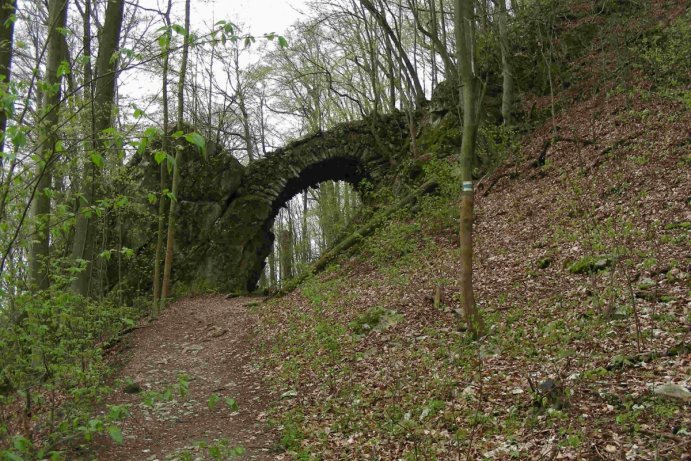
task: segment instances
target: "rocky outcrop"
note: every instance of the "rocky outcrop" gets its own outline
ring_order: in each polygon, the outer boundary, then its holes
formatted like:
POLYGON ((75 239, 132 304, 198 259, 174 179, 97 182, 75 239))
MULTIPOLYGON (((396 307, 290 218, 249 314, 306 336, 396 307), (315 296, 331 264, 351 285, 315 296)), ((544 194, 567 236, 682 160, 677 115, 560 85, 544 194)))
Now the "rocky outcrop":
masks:
MULTIPOLYGON (((173 276, 175 282, 193 289, 210 289, 227 292, 244 292, 254 289, 274 240, 271 229, 279 209, 298 192, 327 180, 343 180, 359 186, 364 178, 373 189, 390 176, 409 149, 409 134, 404 114, 397 112, 339 125, 328 131, 314 134, 296 141, 247 166, 243 166, 229 154, 208 145, 206 156, 202 156, 194 146, 186 146, 181 174, 173 276)), ((150 157, 137 158, 132 167, 133 174, 138 178, 139 190, 158 191, 158 167, 150 157)), ((134 224, 129 231, 132 246, 153 259, 154 237, 142 242, 141 235, 155 235, 155 226, 145 233, 134 224)), ((150 277, 146 269, 139 268, 132 278, 150 277)), ((155 205, 149 205, 151 214, 156 214, 155 205)))

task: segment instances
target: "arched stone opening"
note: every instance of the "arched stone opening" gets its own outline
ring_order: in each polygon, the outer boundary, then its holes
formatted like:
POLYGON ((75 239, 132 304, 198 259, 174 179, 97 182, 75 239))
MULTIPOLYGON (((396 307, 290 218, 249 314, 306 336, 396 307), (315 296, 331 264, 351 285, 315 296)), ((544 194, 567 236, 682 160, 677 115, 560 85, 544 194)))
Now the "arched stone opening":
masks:
MULTIPOLYGON (((308 165, 299 175, 290 179, 285 185, 271 205, 271 213, 266 221, 260 227, 268 245, 259 247, 260 251, 256 256, 260 264, 258 273, 253 273, 249 279, 247 289, 251 291, 256 289, 260 278, 265 269, 268 257, 275 245, 277 237, 274 232, 274 225, 280 211, 295 197, 310 188, 316 188, 328 181, 341 181, 351 184, 356 190, 363 179, 371 179, 361 163, 360 159, 354 156, 346 156, 329 158, 320 162, 308 165)), ((302 238, 303 229, 298 230, 302 238)))
POLYGON ((315 260, 330 246, 334 244, 349 221, 361 200, 358 187, 362 179, 371 179, 362 168, 359 159, 355 157, 337 157, 306 167, 299 176, 290 180, 273 203, 272 212, 269 220, 264 227, 268 231, 269 250, 263 258, 257 288, 265 288, 278 285, 287 278, 299 275, 301 268, 315 260))
POLYGON ((299 176, 289 179, 284 187, 272 204, 272 215, 269 219, 273 222, 279 209, 285 205, 289 200, 301 191, 329 180, 336 181, 344 181, 352 184, 357 187, 362 179, 370 178, 358 158, 353 156, 346 157, 339 157, 329 158, 319 163, 311 164, 301 171, 299 176))

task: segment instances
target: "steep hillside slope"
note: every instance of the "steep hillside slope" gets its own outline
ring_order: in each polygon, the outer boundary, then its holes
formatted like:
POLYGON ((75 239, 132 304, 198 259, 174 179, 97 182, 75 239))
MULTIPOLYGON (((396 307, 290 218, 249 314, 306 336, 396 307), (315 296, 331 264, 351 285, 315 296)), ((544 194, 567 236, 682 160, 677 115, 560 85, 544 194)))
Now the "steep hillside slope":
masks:
MULTIPOLYGON (((691 427, 688 392, 691 360, 689 352, 691 246, 689 241, 691 187, 690 126, 688 69, 654 67, 654 56, 668 51, 675 36, 688 37, 688 16, 681 2, 652 2, 661 22, 626 46, 643 51, 624 81, 606 76, 617 63, 606 59, 612 49, 596 48, 571 66, 571 84, 555 97, 555 114, 522 139, 507 161, 478 185, 476 276, 477 299, 490 328, 488 337, 472 343, 459 326, 457 229, 453 159, 435 160, 425 166, 427 176, 442 181, 441 194, 425 198, 414 211, 403 211, 353 251, 288 295, 258 308, 265 350, 261 362, 276 390, 283 395, 272 416, 283 434, 282 444, 297 459, 683 459, 688 456, 691 427), (664 396, 672 389, 678 397, 664 396)), ((526 108, 551 111, 550 97, 524 95, 526 108)))

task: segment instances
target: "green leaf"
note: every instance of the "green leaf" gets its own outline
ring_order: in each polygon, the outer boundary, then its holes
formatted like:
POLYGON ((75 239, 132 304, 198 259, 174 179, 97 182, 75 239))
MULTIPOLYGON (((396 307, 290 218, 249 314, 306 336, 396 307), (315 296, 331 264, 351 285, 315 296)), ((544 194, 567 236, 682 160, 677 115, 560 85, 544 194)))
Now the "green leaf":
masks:
MULTIPOLYGON (((128 405, 110 405, 108 408, 108 416, 107 416, 110 421, 118 421, 123 419, 129 415, 129 410, 128 405)), ((126 323, 128 321, 134 323, 132 320, 123 317, 122 321, 126 323)))
MULTIPOLYGON (((9 114, 14 114, 14 106, 17 96, 10 92, 0 92, 0 103, 3 109, 9 114)), ((1 78, 5 76, 0 76, 1 78)))
POLYGON ((281 36, 278 36, 278 43, 281 48, 284 48, 288 47, 288 42, 285 37, 281 36))
POLYGON ((230 410, 234 412, 239 410, 239 406, 234 398, 226 397, 224 400, 225 404, 227 405, 230 410))
POLYGON ((158 38, 158 43, 160 48, 164 50, 168 49, 170 42, 170 38, 168 33, 166 32, 158 38))
POLYGON ((157 199, 156 195, 154 193, 150 193, 147 195, 147 199, 149 203, 153 205, 154 204, 156 203, 157 199))
POLYGON ((135 326, 136 322, 132 319, 124 317, 120 319, 123 324, 128 327, 132 327, 135 326))
POLYGON ((108 427, 108 432, 110 436, 118 445, 122 445, 124 440, 123 437, 121 430, 118 426, 112 425, 108 427))
POLYGON ((207 406, 210 410, 214 410, 217 406, 221 399, 219 395, 215 394, 212 394, 207 401, 207 406))
POLYGON ((24 461, 24 458, 17 454, 16 453, 7 451, 3 453, 3 457, 4 455, 3 461, 24 461))
POLYGON ((14 14, 13 14, 8 17, 8 19, 4 22, 3 26, 7 28, 10 24, 14 24, 17 20, 17 16, 14 14))
POLYGON ((189 392, 189 381, 188 377, 184 374, 179 374, 178 379, 177 390, 181 398, 185 398, 189 392))
POLYGON ((24 147, 27 143, 27 139, 25 130, 15 126, 10 126, 7 130, 13 145, 17 148, 24 147))
POLYGON ((99 168, 103 168, 104 164, 104 162, 103 157, 99 154, 94 152, 90 154, 90 158, 93 164, 99 168))
POLYGON ((145 152, 148 146, 148 138, 144 137, 142 137, 139 142, 135 143, 137 147, 137 153, 141 155, 145 152))
POLYGON ((185 135, 185 140, 190 143, 198 147, 202 155, 206 156, 206 143, 204 137, 198 133, 194 132, 185 135))
POLYGON ((117 208, 121 208, 126 206, 129 202, 129 201, 128 197, 124 196, 118 196, 114 203, 116 209, 117 208))
POLYGON ((149 127, 144 130, 144 132, 143 137, 150 138, 154 138, 158 136, 160 132, 159 131, 156 127, 149 127))
POLYGON ((28 453, 33 445, 30 440, 22 436, 18 435, 13 438, 13 445, 15 449, 23 453, 28 453))
POLYGON ((88 429, 93 432, 99 432, 103 430, 103 421, 95 418, 88 421, 88 429))
POLYGON ((133 116, 138 119, 145 115, 145 112, 139 108, 135 108, 133 116))
POLYGON ((57 71, 57 77, 59 78, 70 74, 71 71, 70 66, 68 61, 61 61, 57 71))
POLYGON ((165 152, 160 150, 154 152, 154 158, 157 164, 160 165, 165 158, 166 160, 167 155, 169 155, 165 152))
POLYGON ((173 30, 174 31, 178 34, 183 36, 187 33, 184 27, 178 24, 174 24, 171 26, 173 30))

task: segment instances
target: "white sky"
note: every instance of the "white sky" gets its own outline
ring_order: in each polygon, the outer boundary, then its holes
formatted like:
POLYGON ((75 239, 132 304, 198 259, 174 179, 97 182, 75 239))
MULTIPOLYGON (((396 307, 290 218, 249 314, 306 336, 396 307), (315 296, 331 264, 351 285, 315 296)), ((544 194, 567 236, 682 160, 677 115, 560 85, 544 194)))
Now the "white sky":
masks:
MULTIPOLYGON (((246 31, 256 34, 260 34, 268 32, 284 33, 287 28, 299 18, 298 10, 304 9, 305 0, 240 0, 236 1, 218 0, 213 3, 213 9, 217 17, 224 17, 232 20, 236 18, 242 23, 247 24, 250 30, 246 31)), ((197 0, 193 2, 198 9, 211 6, 197 0)), ((205 13, 199 11, 200 16, 205 13)))
MULTIPOLYGON (((246 25, 248 30, 242 31, 257 34, 272 32, 280 34, 284 33, 286 29, 298 19, 300 15, 297 10, 304 9, 305 0, 191 0, 191 18, 192 28, 198 27, 222 20, 228 20, 246 25)), ((141 0, 139 5, 154 9, 158 8, 163 9, 167 3, 167 0, 141 0)), ((175 0, 173 4, 173 16, 181 19, 184 9, 184 2, 180 0, 175 0)))

